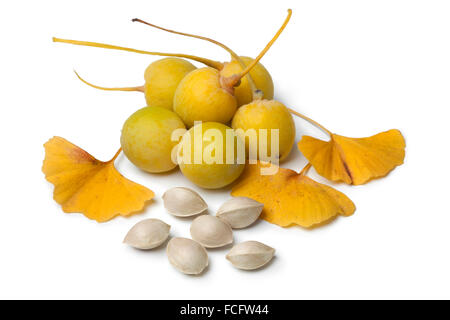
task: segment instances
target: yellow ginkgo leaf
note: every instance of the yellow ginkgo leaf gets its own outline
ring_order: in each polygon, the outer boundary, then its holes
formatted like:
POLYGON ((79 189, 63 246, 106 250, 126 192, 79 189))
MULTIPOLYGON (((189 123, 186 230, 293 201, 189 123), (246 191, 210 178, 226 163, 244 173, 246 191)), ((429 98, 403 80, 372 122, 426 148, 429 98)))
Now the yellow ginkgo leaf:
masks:
POLYGON ((397 166, 402 165, 405 155, 405 141, 399 130, 394 129, 365 138, 350 138, 334 134, 331 134, 330 141, 326 142, 309 136, 304 136, 298 144, 299 149, 312 165, 319 174, 332 181, 341 181, 349 184, 358 185, 363 184, 373 179, 386 176, 392 170, 397 166))
POLYGON ((114 162, 120 151, 110 161, 104 162, 98 160, 82 149, 60 137, 54 137, 45 144, 45 157, 42 169, 47 180, 54 185, 53 199, 62 206, 63 211, 68 213, 77 212, 83 213, 86 217, 101 222, 107 221, 118 215, 127 216, 143 209, 146 201, 152 199, 154 195, 152 191, 123 177, 114 166, 114 162))
POLYGON ((327 185, 321 184, 309 178, 305 175, 310 165, 307 166, 300 174, 290 169, 279 168, 277 173, 273 175, 261 175, 261 169, 263 166, 259 162, 254 165, 247 165, 245 171, 231 191, 233 196, 244 196, 265 204, 260 218, 283 227, 291 226, 296 224, 305 227, 310 227, 327 222, 338 215, 349 216, 353 214, 356 208, 353 202, 344 194, 327 185))

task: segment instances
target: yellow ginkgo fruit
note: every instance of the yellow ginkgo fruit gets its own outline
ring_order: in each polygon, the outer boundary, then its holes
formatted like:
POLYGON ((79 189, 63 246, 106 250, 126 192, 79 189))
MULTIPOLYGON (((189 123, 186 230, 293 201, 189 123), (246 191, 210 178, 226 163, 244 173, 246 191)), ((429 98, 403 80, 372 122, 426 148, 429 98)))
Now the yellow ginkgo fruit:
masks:
POLYGON ((308 165, 299 173, 289 169, 279 168, 276 174, 270 175, 262 175, 261 170, 264 166, 259 162, 254 165, 247 165, 244 172, 232 190, 232 196, 244 196, 265 204, 260 218, 283 227, 288 227, 294 225, 298 225, 304 227, 311 227, 328 222, 338 215, 349 216, 353 214, 356 208, 353 202, 344 194, 327 185, 321 184, 307 177, 306 173, 311 165, 308 165))
POLYGON ((82 213, 87 217, 98 222, 105 222, 119 215, 127 216, 142 210, 146 202, 154 197, 154 193, 145 187, 127 179, 118 172, 114 166, 114 162, 121 150, 109 161, 105 162, 99 161, 82 149, 60 137, 54 137, 44 144, 46 154, 42 169, 47 180, 55 186, 53 196, 55 201, 62 206, 63 211, 68 213, 77 212, 82 213))
POLYGON ((363 184, 375 178, 383 177, 396 167, 402 164, 405 156, 405 141, 399 130, 394 129, 365 138, 350 138, 334 134, 330 134, 330 139, 328 142, 308 136, 304 136, 298 144, 300 150, 313 166, 318 173, 324 177, 332 181, 341 181, 349 184, 358 185, 363 184))

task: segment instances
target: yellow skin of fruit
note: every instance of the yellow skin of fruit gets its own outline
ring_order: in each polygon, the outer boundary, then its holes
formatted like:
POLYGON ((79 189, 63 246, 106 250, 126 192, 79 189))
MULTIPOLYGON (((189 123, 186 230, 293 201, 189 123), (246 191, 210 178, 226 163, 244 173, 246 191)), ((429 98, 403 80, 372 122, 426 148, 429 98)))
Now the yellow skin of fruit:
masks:
MULTIPOLYGON (((261 90, 263 93, 263 99, 273 99, 274 91, 274 85, 270 74, 267 70, 261 63, 257 63, 249 72, 255 84, 256 88, 261 90)), ((249 103, 253 101, 253 93, 251 88, 248 82, 247 77, 243 77, 239 86, 235 87, 235 96, 238 103, 238 107, 249 103)), ((232 76, 233 74, 237 74, 242 71, 241 65, 235 60, 225 64, 225 65, 221 72, 222 76, 232 76)), ((254 59, 247 57, 243 56, 240 57, 246 66, 250 64, 254 59)))
MULTIPOLYGON (((242 129, 245 131, 249 129, 255 129, 257 133, 258 145, 259 147, 259 129, 269 129, 267 136, 266 146, 269 154, 271 149, 271 142, 270 129, 279 129, 279 149, 280 161, 283 161, 289 154, 295 141, 295 124, 292 116, 288 109, 280 102, 273 100, 256 100, 239 108, 232 121, 232 129, 242 129)), ((246 146, 246 154, 249 155, 249 139, 245 139, 242 135, 242 139, 245 140, 246 146)), ((258 151, 258 158, 259 156, 259 149, 258 151)))
POLYGON ((121 144, 124 153, 131 162, 139 168, 148 172, 155 173, 170 171, 178 165, 172 161, 171 156, 172 149, 177 145, 178 141, 171 141, 171 137, 173 130, 180 129, 185 129, 184 123, 174 112, 165 108, 155 107, 146 107, 137 111, 128 118, 124 124, 121 136, 121 144))
POLYGON ((207 67, 197 69, 186 75, 180 83, 175 93, 174 100, 174 110, 189 128, 193 126, 195 121, 228 123, 233 116, 237 108, 237 102, 235 97, 226 90, 221 87, 219 78, 220 74, 218 70, 207 67))
POLYGON ((237 162, 237 146, 240 142, 243 148, 243 142, 239 137, 235 137, 234 141, 227 141, 226 136, 226 130, 231 128, 220 123, 214 122, 206 122, 202 124, 201 136, 202 144, 194 144, 194 132, 195 126, 188 131, 183 138, 190 142, 191 152, 190 164, 183 163, 182 158, 187 147, 183 139, 180 145, 180 150, 178 157, 180 169, 184 176, 197 185, 206 189, 217 189, 228 185, 237 179, 244 170, 245 164, 237 162), (211 148, 213 144, 220 148, 220 145, 212 139, 212 141, 205 137, 205 132, 210 129, 216 129, 220 131, 223 138, 222 142, 223 150, 223 164, 213 163, 206 163, 204 157, 201 158, 201 163, 194 164, 194 152, 204 152, 207 147, 211 148), (234 163, 226 164, 226 148, 234 148, 234 163))
POLYGON ((144 88, 147 105, 151 107, 160 107, 173 110, 173 100, 175 92, 181 80, 190 72, 196 69, 194 65, 184 59, 176 58, 165 58, 153 62, 146 68, 144 75, 145 83, 144 88))

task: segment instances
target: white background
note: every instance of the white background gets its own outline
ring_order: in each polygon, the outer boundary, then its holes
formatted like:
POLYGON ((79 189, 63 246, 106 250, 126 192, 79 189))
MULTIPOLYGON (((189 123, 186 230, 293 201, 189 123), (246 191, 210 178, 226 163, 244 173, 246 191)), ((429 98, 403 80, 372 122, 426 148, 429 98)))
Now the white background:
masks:
MULTIPOLYGON (((0 6, 1 49, 0 70, 1 91, 0 256, 0 298, 193 298, 251 299, 268 298, 450 298, 450 243, 448 111, 450 107, 450 3, 446 1, 258 1, 3 1, 0 6), (172 28, 211 36, 227 44, 243 55, 256 56, 282 22, 290 6, 294 16, 285 31, 262 61, 272 74, 277 98, 288 106, 309 115, 339 134, 361 138, 393 128, 400 129, 408 141, 405 164, 383 179, 358 187, 335 185, 355 202, 358 211, 351 217, 339 218, 329 225, 313 230, 296 227, 284 229, 263 221, 248 229, 235 232, 235 241, 258 240, 277 248, 276 259, 267 267, 254 273, 235 270, 224 257, 229 248, 210 251, 210 268, 200 277, 184 276, 168 263, 164 248, 148 252, 135 250, 122 244, 122 239, 130 227, 144 218, 157 217, 172 225, 172 236, 189 236, 189 219, 180 220, 164 212, 160 196, 168 187, 185 186, 199 190, 209 204, 212 214, 229 195, 229 190, 207 191, 197 189, 178 172, 164 175, 142 173, 121 155, 116 166, 125 176, 154 190, 157 199, 142 214, 98 224, 79 214, 65 214, 52 199, 53 186, 45 180, 41 168, 44 155, 43 143, 56 134, 66 138, 102 160, 108 160, 118 148, 121 126, 129 115, 146 103, 141 93, 99 92, 80 83, 72 73, 73 68, 95 83, 114 86, 143 84, 143 71, 155 57, 51 43, 52 36, 105 42, 150 50, 190 53, 225 61, 229 56, 219 48, 201 41, 168 34, 131 22, 130 18, 139 17, 172 28)), ((295 147, 291 157, 283 166, 299 170, 307 163, 295 147)), ((297 120, 297 140, 304 134, 326 137, 307 123, 297 120)), ((310 177, 325 182, 312 169, 310 177)))

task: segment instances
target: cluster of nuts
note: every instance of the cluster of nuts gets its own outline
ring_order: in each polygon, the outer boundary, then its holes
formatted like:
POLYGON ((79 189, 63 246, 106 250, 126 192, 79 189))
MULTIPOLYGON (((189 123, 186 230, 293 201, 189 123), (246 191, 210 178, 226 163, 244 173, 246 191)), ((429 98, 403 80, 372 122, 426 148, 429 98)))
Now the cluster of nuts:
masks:
MULTIPOLYGON (((170 263, 181 272, 188 274, 200 274, 208 265, 208 255, 205 248, 216 248, 225 246, 233 243, 233 234, 232 229, 238 229, 247 227, 254 223, 259 217, 263 208, 263 204, 251 199, 243 197, 235 197, 225 202, 219 209, 215 216, 207 215, 201 215, 194 219, 190 228, 190 232, 192 239, 177 237, 170 240, 167 246, 167 255, 170 263)), ((166 241, 170 233, 170 226, 159 219, 147 219, 139 222, 131 228, 124 239, 124 243, 136 248, 146 250, 158 247, 166 241)), ((235 245, 225 257, 236 267, 243 270, 254 270, 266 265, 274 256, 275 250, 265 244, 255 241, 247 241, 235 245)), ((198 193, 190 189, 182 187, 176 187, 165 192, 163 196, 164 206, 169 213, 178 217, 187 217, 205 213, 208 207, 206 203, 198 193)))

